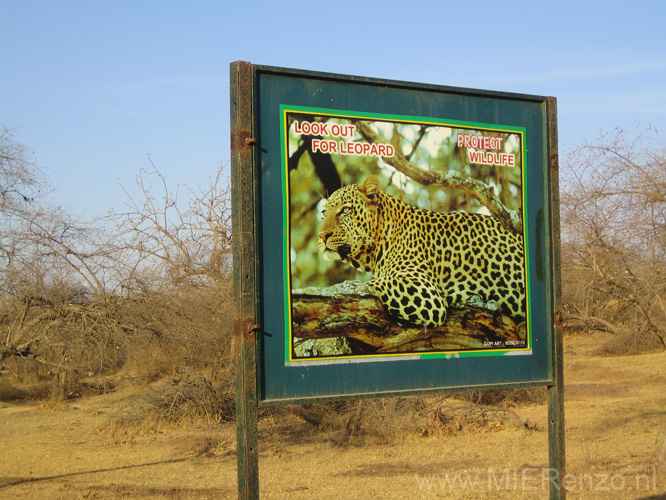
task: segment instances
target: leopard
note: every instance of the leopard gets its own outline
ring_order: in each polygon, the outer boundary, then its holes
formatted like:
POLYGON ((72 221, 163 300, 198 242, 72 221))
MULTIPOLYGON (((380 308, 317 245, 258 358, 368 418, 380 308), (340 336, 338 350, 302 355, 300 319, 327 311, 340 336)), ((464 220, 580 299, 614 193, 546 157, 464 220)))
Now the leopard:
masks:
POLYGON ((401 322, 425 327, 444 325, 451 307, 464 307, 470 304, 510 316, 520 323, 526 316, 526 274, 523 236, 504 226, 497 216, 467 212, 437 212, 413 206, 383 191, 378 176, 370 175, 362 183, 343 186, 332 193, 323 205, 317 245, 325 260, 339 261, 371 275, 368 284, 390 316, 401 322))

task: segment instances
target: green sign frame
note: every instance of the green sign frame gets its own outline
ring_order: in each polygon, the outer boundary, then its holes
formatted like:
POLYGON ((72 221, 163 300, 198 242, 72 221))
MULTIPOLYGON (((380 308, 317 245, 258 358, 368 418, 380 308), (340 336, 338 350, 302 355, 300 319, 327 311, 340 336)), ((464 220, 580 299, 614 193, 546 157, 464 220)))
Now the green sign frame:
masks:
MULTIPOLYGON (((560 330, 559 213, 556 100, 552 98, 346 76, 253 65, 244 61, 231 64, 231 121, 235 314, 234 318, 237 380, 239 498, 258 498, 256 415, 258 406, 485 389, 542 386, 548 387, 551 467, 564 474, 564 454, 561 334, 560 330), (479 163, 521 165, 518 193, 520 218, 518 225, 524 238, 525 326, 514 340, 463 347, 439 347, 424 350, 415 343, 405 352, 350 350, 314 356, 294 350, 301 339, 293 330, 296 295, 292 280, 310 286, 293 263, 300 254, 313 258, 312 240, 297 244, 292 222, 297 206, 321 195, 313 193, 307 172, 298 180, 289 165, 299 145, 308 142, 310 156, 318 151, 338 160, 334 170, 344 170, 341 155, 368 156, 352 183, 362 183, 359 173, 381 176, 386 171, 396 178, 389 156, 396 146, 380 136, 380 121, 406 136, 415 127, 438 131, 440 137, 463 137, 454 145, 440 141, 434 153, 448 159, 475 149, 479 163), (500 149, 499 145, 510 140, 518 146, 500 149), (364 126, 364 134, 346 132, 364 126), (337 130, 320 129, 327 123, 337 130)), ((564 490, 551 486, 551 498, 563 498, 564 490)), ((310 240, 316 239, 317 229, 312 227, 310 240)), ((397 177, 409 182, 403 171, 397 177)), ((314 199, 310 205, 324 206, 314 199)))

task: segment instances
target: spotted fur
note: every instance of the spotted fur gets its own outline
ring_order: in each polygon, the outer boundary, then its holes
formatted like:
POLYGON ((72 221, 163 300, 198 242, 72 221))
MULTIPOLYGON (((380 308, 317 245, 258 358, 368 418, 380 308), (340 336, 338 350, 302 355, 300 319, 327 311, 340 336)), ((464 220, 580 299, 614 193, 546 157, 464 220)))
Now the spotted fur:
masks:
POLYGON ((370 273, 375 277, 369 283, 390 314, 416 325, 439 325, 444 324, 449 306, 481 302, 491 309, 493 303, 503 312, 518 319, 525 318, 524 244, 521 237, 505 229, 496 217, 466 213, 438 213, 413 207, 380 190, 378 177, 370 176, 361 185, 348 185, 334 192, 326 202, 318 240, 319 249, 327 260, 339 260, 370 273))

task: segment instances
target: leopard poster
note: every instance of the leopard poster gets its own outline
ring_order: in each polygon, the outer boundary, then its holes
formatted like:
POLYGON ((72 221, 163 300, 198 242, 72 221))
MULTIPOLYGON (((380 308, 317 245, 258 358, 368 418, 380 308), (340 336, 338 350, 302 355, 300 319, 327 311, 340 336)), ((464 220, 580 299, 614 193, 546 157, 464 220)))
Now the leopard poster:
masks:
POLYGON ((526 175, 525 130, 518 127, 472 123, 420 117, 409 117, 282 106, 285 237, 283 244, 286 274, 287 362, 327 361, 346 362, 419 357, 482 356, 531 353, 529 291, 529 249, 526 226, 526 175))

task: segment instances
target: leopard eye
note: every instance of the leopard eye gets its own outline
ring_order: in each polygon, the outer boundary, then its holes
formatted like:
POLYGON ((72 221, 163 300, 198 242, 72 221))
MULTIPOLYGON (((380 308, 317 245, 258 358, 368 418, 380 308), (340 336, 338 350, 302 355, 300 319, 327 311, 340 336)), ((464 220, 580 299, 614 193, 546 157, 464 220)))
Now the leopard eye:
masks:
POLYGON ((344 217, 350 214, 351 210, 351 208, 347 206, 343 206, 338 213, 339 218, 340 217, 344 217))

